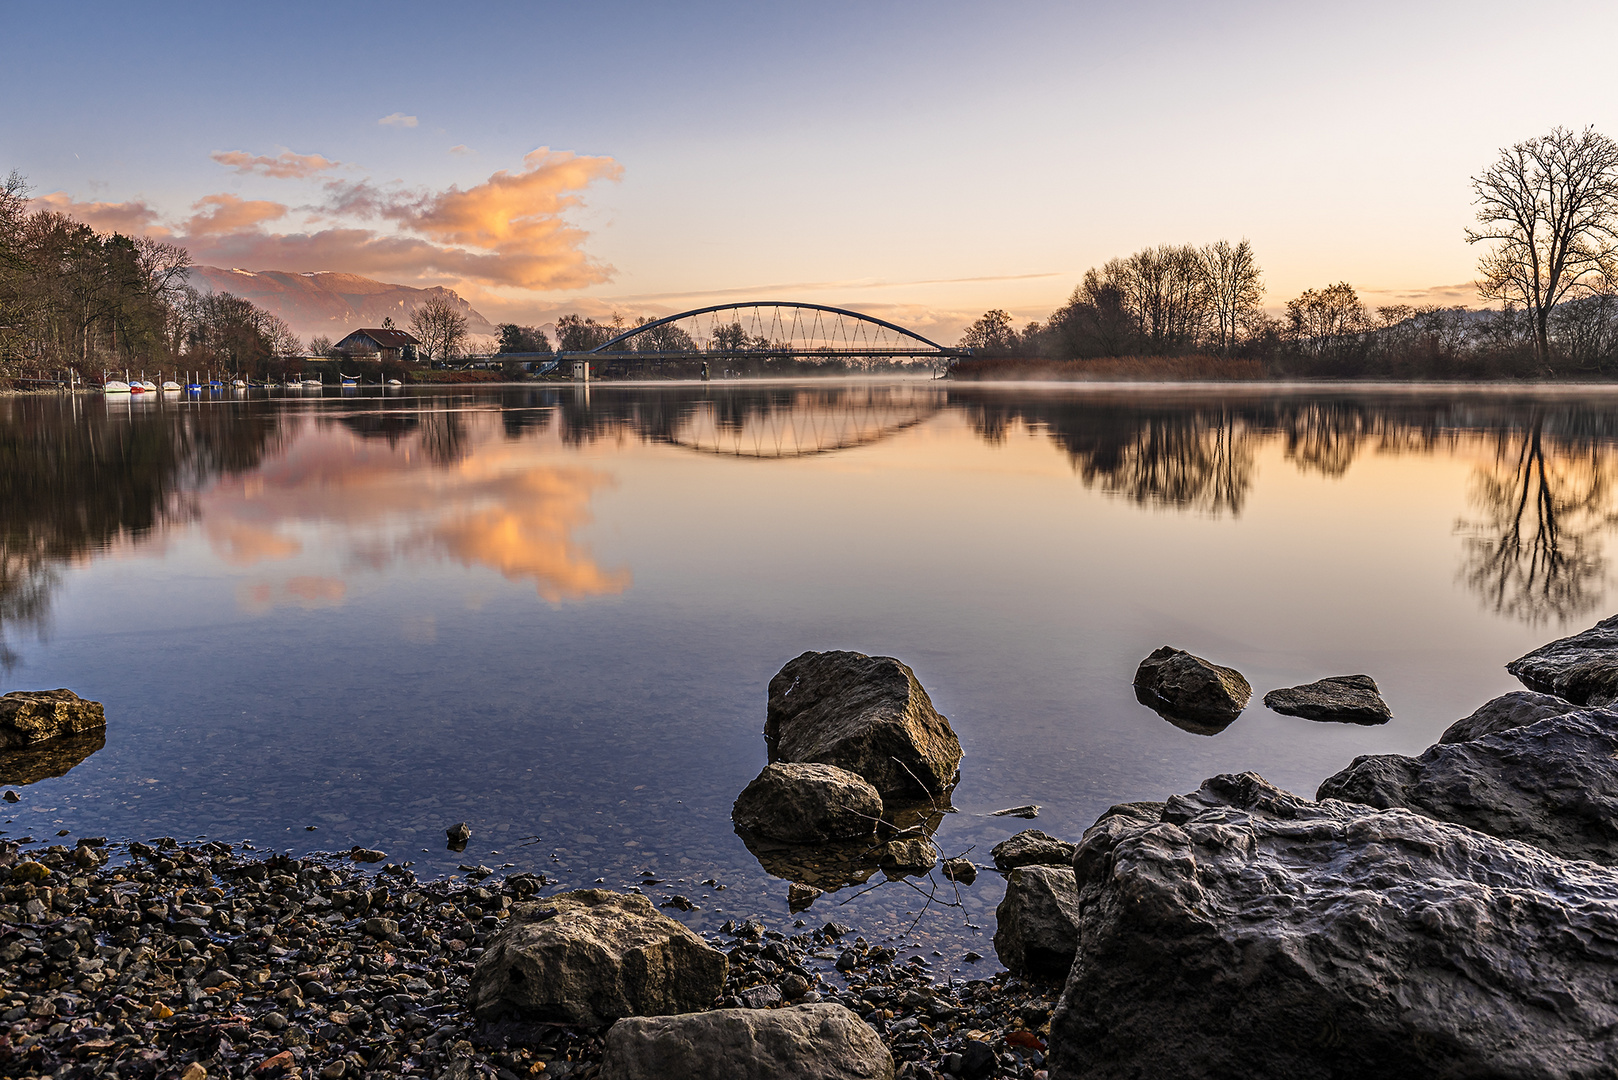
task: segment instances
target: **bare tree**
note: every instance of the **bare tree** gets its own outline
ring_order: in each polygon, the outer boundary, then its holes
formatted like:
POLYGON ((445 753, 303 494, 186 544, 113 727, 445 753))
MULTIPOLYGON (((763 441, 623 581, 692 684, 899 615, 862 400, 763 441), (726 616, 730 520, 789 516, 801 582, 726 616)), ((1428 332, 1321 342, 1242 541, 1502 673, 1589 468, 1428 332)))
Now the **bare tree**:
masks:
POLYGON ((1341 348, 1371 326, 1367 313, 1355 290, 1345 281, 1318 290, 1310 289, 1286 304, 1288 336, 1317 357, 1341 348))
POLYGON ((1493 245, 1479 261, 1481 297, 1525 308, 1530 316, 1536 353, 1541 363, 1549 363, 1549 316, 1556 303, 1590 290, 1598 278, 1612 277, 1618 268, 1618 144, 1589 127, 1577 132, 1557 127, 1547 135, 1501 150, 1500 160, 1472 182, 1477 197, 1479 229, 1466 231, 1467 243, 1485 242, 1493 245))
POLYGON ((460 354, 468 335, 468 320, 447 293, 436 292, 429 295, 410 315, 411 331, 422 343, 430 359, 441 361, 453 359, 460 354))
POLYGON ((1201 252, 1202 267, 1211 308, 1215 344, 1221 352, 1228 353, 1236 341, 1240 329, 1250 323, 1257 312, 1264 293, 1261 274, 1249 240, 1244 238, 1235 246, 1224 240, 1205 246, 1201 252))

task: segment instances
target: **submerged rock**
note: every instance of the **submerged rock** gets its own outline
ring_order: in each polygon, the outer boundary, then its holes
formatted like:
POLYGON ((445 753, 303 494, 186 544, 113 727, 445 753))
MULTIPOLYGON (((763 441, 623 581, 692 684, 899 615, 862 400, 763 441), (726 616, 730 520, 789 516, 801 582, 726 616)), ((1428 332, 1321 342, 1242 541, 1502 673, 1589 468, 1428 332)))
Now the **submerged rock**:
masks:
POLYGON ((1439 743, 1453 743, 1462 742, 1533 723, 1546 718, 1580 710, 1580 706, 1556 696, 1529 691, 1513 691, 1491 700, 1480 707, 1467 717, 1452 724, 1440 737, 1439 743))
POLYGON ((881 868, 888 877, 915 875, 926 873, 936 865, 938 860, 937 848, 929 838, 914 838, 893 840, 881 846, 879 858, 881 868))
POLYGON ((1378 808, 1403 807, 1432 818, 1462 825, 1499 837, 1527 842, 1565 858, 1587 859, 1610 865, 1618 862, 1618 712, 1601 709, 1568 713, 1464 742, 1434 745, 1418 757, 1383 755, 1360 757, 1321 784, 1316 797, 1360 803, 1378 808))
POLYGON ((997 926, 993 945, 1002 963, 1012 972, 1034 980, 1057 981, 1065 979, 1078 947, 1080 916, 1077 887, 1073 869, 1047 866, 1026 866, 1012 871, 1008 877, 1006 892, 996 911, 997 926))
POLYGON ((1005 872, 1027 865, 1044 865, 1071 868, 1077 845, 1057 839, 1040 830, 1030 829, 1020 832, 996 845, 991 853, 996 868, 1005 872))
POLYGON ((685 1016, 623 1019, 607 1032, 601 1080, 813 1080, 893 1080, 893 1057, 875 1032, 859 1016, 840 1004, 816 1003, 766 1010, 732 1008, 685 1016))
POLYGON ((1212 778, 1195 794, 1170 800, 1159 823, 1115 815, 1087 832, 1076 859, 1082 944, 1051 1027, 1051 1080, 1152 1076, 1305 1077, 1592 1077, 1609 1074, 1618 1053, 1618 872, 1400 810, 1378 812, 1341 802, 1309 802, 1247 774, 1212 778))
POLYGON ((1265 695, 1263 700, 1266 707, 1276 712, 1321 722, 1350 723, 1371 726, 1387 723, 1392 717, 1391 711, 1381 696, 1373 678, 1360 674, 1325 678, 1305 685, 1274 690, 1265 695))
POLYGON ((726 957, 680 923, 659 913, 644 896, 600 890, 581 890, 518 906, 488 945, 471 976, 469 998, 475 1012, 491 1018, 511 1009, 531 1020, 599 1027, 622 1017, 690 1012, 711 1007, 723 986, 727 968, 726 957))
POLYGON ((840 652, 805 652, 784 666, 770 682, 765 733, 770 762, 811 762, 832 765, 860 774, 885 798, 916 797, 944 793, 956 779, 962 754, 960 743, 945 717, 938 713, 911 670, 895 658, 840 652))
POLYGON ((0 784, 26 785, 64 775, 105 746, 105 730, 97 730, 87 734, 59 737, 21 748, 0 751, 0 784))
POLYGON ((1249 702, 1252 690, 1245 678, 1233 669, 1216 665, 1182 650, 1164 646, 1151 653, 1138 667, 1133 684, 1138 700, 1175 725, 1197 734, 1215 735, 1236 719, 1249 702))
POLYGON ((1507 671, 1520 680, 1528 689, 1564 698, 1576 704, 1602 706, 1618 702, 1618 614, 1576 635, 1557 640, 1532 651, 1506 665, 1507 671))
POLYGON ((945 860, 941 867, 941 873, 948 880, 961 884, 970 885, 975 882, 978 872, 976 865, 969 858, 958 857, 945 860))
POLYGON ((735 800, 731 819, 737 826, 772 839, 794 843, 811 843, 873 835, 884 808, 879 794, 860 774, 822 763, 769 763, 735 800))
POLYGON ((103 705, 99 702, 82 699, 66 688, 47 691, 15 691, 0 697, 0 750, 27 747, 53 739, 104 731, 106 723, 103 705))

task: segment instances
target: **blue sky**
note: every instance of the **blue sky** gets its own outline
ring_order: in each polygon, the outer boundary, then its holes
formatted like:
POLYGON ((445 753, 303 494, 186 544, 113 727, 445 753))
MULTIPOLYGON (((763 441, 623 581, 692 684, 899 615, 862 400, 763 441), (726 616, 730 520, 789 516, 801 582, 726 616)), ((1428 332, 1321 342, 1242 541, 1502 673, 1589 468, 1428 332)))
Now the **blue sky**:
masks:
POLYGON ((1064 299, 1086 267, 1148 244, 1250 237, 1265 269, 1271 307, 1307 288, 1346 278, 1374 302, 1424 298, 1467 303, 1475 258, 1460 237, 1471 216, 1469 180, 1504 145, 1561 125, 1618 130, 1603 57, 1618 28, 1618 10, 1591 4, 1460 4, 1162 4, 513 4, 41 5, 8 13, 9 64, 0 74, 0 169, 19 168, 58 207, 130 221, 190 243, 202 262, 257 258, 251 269, 348 269, 389 280, 453 284, 490 316, 540 322, 563 310, 661 312, 766 291, 788 298, 849 304, 944 333, 993 305, 1038 318, 1064 299), (341 164, 292 178, 230 168, 211 157, 224 151, 271 159, 288 152, 341 164), (534 199, 524 230, 498 237, 473 235, 467 215, 520 213, 534 199), (536 147, 577 156, 535 176, 536 147), (500 170, 523 185, 488 186, 500 170))

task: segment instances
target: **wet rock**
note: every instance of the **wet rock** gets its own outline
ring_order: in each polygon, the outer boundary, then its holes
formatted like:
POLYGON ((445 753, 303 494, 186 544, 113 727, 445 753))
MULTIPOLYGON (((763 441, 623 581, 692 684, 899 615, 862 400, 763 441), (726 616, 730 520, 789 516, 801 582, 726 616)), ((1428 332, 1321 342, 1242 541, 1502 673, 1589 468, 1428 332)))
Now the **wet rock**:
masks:
POLYGON ((1381 696, 1374 679, 1367 675, 1359 674, 1325 678, 1308 684, 1270 691, 1263 699, 1265 706, 1276 712, 1320 722, 1348 723, 1371 726, 1387 723, 1392 717, 1391 711, 1381 696))
POLYGON ((471 977, 470 1002, 477 1014, 492 1016, 510 1008, 533 1019, 598 1027, 621 1017, 687 1012, 710 1007, 723 986, 727 966, 726 957, 678 922, 659 913, 644 896, 600 890, 580 890, 517 906, 488 944, 471 977))
POLYGON ((975 882, 978 871, 976 865, 966 858, 951 858, 943 862, 941 872, 946 879, 963 884, 970 885, 975 882))
POLYGON ((845 1006, 822 1002, 772 1010, 724 1009, 688 1016, 626 1019, 617 1022, 607 1034, 601 1069, 601 1080, 708 1080, 722 1076, 730 1080, 893 1080, 893 1057, 873 1030, 845 1006))
POLYGON ((995 867, 1003 872, 1027 865, 1044 865, 1071 868, 1076 848, 1075 844, 1059 840, 1040 830, 1031 829, 1020 832, 996 845, 991 852, 995 867))
POLYGON ((832 765, 860 774, 886 799, 942 794, 957 779, 962 750, 948 720, 938 713, 910 668, 894 658, 842 652, 805 652, 784 666, 770 682, 765 733, 770 762, 811 762, 832 765))
POLYGON ((106 723, 102 703, 82 699, 66 688, 48 691, 16 691, 0 696, 0 749, 12 749, 32 746, 49 740, 105 730, 106 723))
POLYGON ((1082 942, 1050 1030, 1051 1080, 1130 1076, 1351 1077, 1503 1076, 1576 1077, 1602 1075, 1618 1057, 1618 981, 1618 872, 1403 811, 1377 811, 1341 802, 1309 802, 1247 774, 1210 778, 1199 792, 1170 800, 1158 824, 1118 816, 1088 831, 1076 858, 1082 942))
POLYGON ((1316 798, 1345 800, 1378 808, 1402 807, 1436 819, 1466 826, 1499 837, 1526 842, 1566 858, 1583 858, 1610 865, 1618 863, 1618 711, 1595 709, 1563 714, 1465 742, 1435 745, 1416 758, 1399 755, 1362 756, 1320 785, 1316 798))
POLYGON ((358 862, 373 863, 383 861, 386 857, 385 853, 379 850, 365 848, 356 844, 351 850, 348 856, 353 860, 358 862))
POLYGON ((1008 816, 1029 819, 1034 819, 1038 817, 1041 807, 1037 804, 1024 804, 991 812, 990 816, 1008 816))
POLYGON ((447 843, 447 849, 458 853, 464 851, 471 836, 471 830, 465 822, 460 822, 446 829, 447 843))
POLYGON ((1151 653, 1138 667, 1134 680, 1134 688, 1139 701, 1184 730, 1207 735, 1217 734, 1237 718, 1251 698, 1251 687, 1242 675, 1233 669, 1216 665, 1182 650, 1164 646, 1151 653))
POLYGON ((740 794, 733 805, 732 820, 737 826, 769 838, 789 843, 813 843, 872 835, 883 813, 883 803, 878 791, 859 774, 827 764, 778 762, 769 764, 740 794))
POLYGON ((1579 710, 1580 706, 1556 696, 1529 691, 1513 691, 1491 700, 1480 707, 1467 717, 1452 724, 1440 737, 1439 743, 1462 742, 1533 723, 1545 718, 1579 710))
POLYGON ((1044 866, 1024 866, 1009 873, 1005 895, 996 910, 997 926, 993 945, 1002 963, 1012 972, 1035 980, 1058 981, 1065 979, 1078 947, 1080 915, 1076 882, 1073 869, 1044 866))
POLYGON ((794 882, 789 885, 788 895, 789 909, 792 913, 797 913, 808 909, 819 896, 823 895, 823 890, 803 883, 794 882))
POLYGON ((1560 697, 1581 705, 1604 706, 1618 701, 1618 614, 1578 634, 1555 641, 1532 651, 1506 665, 1506 670, 1531 690, 1560 697))
POLYGON ((880 848, 880 867, 888 877, 922 874, 932 869, 938 862, 937 849, 930 840, 923 837, 890 841, 880 848))

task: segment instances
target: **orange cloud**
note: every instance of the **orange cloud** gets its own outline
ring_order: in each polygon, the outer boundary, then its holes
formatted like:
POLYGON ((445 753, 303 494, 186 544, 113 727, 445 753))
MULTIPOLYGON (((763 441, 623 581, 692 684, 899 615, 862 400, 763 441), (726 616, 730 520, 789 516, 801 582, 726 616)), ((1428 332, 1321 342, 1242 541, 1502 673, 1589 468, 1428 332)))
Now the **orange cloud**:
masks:
POLYGON ((118 232, 128 236, 143 235, 166 235, 168 231, 160 225, 159 214, 143 201, 137 200, 116 203, 100 202, 77 202, 64 193, 56 192, 31 200, 31 209, 44 210, 63 214, 103 232, 118 232))
POLYGON ((276 560, 289 558, 301 552, 303 546, 297 540, 278 535, 271 530, 241 520, 211 519, 205 524, 204 531, 215 553, 226 562, 240 566, 251 565, 264 560, 276 560))
POLYGON ((342 163, 317 155, 301 155, 288 150, 274 157, 262 155, 254 156, 242 151, 216 151, 210 155, 215 162, 234 169, 239 173, 248 174, 255 173, 272 178, 301 179, 336 167, 342 163))
POLYGON ((198 212, 185 222, 183 229, 186 240, 239 233, 255 229, 260 223, 283 218, 289 209, 283 204, 265 200, 244 200, 232 194, 222 193, 203 197, 192 205, 198 212))
POLYGON ((396 112, 377 120, 378 125, 406 128, 413 128, 418 126, 418 118, 413 115, 407 115, 400 112, 396 112))

